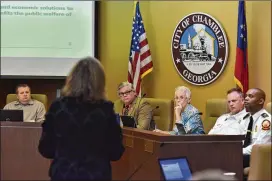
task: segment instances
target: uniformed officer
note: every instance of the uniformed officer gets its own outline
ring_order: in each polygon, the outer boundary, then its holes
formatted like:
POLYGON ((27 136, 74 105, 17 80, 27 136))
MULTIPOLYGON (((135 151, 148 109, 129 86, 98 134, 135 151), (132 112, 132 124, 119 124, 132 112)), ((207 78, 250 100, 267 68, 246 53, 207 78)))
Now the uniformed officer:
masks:
POLYGON ((265 100, 265 95, 264 91, 258 88, 254 88, 247 91, 245 101, 245 106, 246 110, 250 113, 246 118, 248 121, 248 129, 244 143, 243 150, 244 160, 244 164, 243 162, 244 167, 248 167, 250 162, 250 156, 252 148, 253 145, 258 144, 267 144, 271 143, 271 115, 263 108, 265 100))
POLYGON ((234 135, 245 134, 247 129, 247 125, 243 119, 244 117, 247 113, 244 107, 244 96, 242 91, 238 88, 233 88, 227 91, 227 101, 228 107, 230 111, 229 113, 221 115, 217 120, 214 126, 210 131, 208 134, 213 134, 230 135, 234 135))

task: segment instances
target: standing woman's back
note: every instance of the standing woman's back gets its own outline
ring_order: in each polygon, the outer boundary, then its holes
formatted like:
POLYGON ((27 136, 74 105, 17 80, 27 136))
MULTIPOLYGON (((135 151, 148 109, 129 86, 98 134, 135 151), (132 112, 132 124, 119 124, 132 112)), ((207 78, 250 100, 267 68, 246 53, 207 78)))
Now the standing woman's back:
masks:
POLYGON ((120 126, 117 123, 113 107, 113 103, 105 99, 105 77, 103 69, 99 61, 93 58, 86 58, 79 61, 67 78, 66 84, 63 89, 63 97, 53 102, 49 109, 44 122, 42 125, 43 130, 39 145, 39 151, 44 157, 53 159, 49 172, 49 175, 52 180, 111 180, 111 168, 110 161, 119 160, 125 150, 122 144, 122 134, 120 126))

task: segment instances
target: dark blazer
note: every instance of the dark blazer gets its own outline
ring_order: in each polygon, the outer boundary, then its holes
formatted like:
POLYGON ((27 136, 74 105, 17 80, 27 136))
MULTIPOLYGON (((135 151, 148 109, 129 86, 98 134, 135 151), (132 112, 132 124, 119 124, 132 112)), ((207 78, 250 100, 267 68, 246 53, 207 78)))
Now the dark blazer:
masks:
POLYGON ((63 97, 53 102, 49 109, 44 122, 42 125, 42 133, 39 144, 38 149, 41 155, 45 157, 53 160, 50 167, 49 174, 52 180, 111 180, 111 168, 110 161, 115 161, 120 159, 124 151, 124 148, 122 142, 122 131, 116 120, 116 118, 112 102, 100 100, 95 102, 85 101, 80 101, 80 99, 72 97, 63 97))

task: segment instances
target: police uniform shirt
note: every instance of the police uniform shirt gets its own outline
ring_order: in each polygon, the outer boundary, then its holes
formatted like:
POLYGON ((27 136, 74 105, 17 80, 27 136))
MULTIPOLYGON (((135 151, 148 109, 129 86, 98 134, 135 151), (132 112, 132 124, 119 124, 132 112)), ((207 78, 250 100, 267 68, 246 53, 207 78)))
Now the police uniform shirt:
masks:
MULTIPOLYGON (((265 109, 261 109, 261 110, 257 112, 252 116, 253 118, 253 124, 251 134, 251 144, 243 149, 243 154, 251 155, 252 146, 255 144, 267 144, 271 143, 271 116, 265 109)), ((250 115, 247 117, 248 121, 250 119, 250 115)), ((246 122, 248 123, 247 125, 248 127, 249 121, 246 122)))
POLYGON ((4 107, 4 109, 9 110, 23 110, 24 120, 24 122, 40 122, 44 120, 45 118, 45 114, 46 112, 44 104, 36 100, 32 99, 26 104, 23 104, 18 101, 14 101, 8 104, 4 107))
POLYGON ((218 118, 214 126, 210 131, 208 134, 212 134, 227 135, 240 135, 245 134, 245 133, 247 129, 247 123, 246 125, 244 120, 243 122, 243 117, 248 114, 244 108, 243 110, 234 115, 230 114, 231 113, 225 114, 224 114, 218 118))

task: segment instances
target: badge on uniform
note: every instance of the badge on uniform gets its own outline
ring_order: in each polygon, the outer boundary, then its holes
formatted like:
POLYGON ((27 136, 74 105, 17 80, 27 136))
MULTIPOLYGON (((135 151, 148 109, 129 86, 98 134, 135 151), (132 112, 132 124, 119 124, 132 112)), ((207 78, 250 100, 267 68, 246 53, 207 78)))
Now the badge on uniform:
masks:
POLYGON ((264 118, 269 117, 268 114, 264 113, 263 113, 260 115, 264 118))
POLYGON ((270 130, 270 121, 266 120, 265 119, 262 123, 262 130, 270 130))

